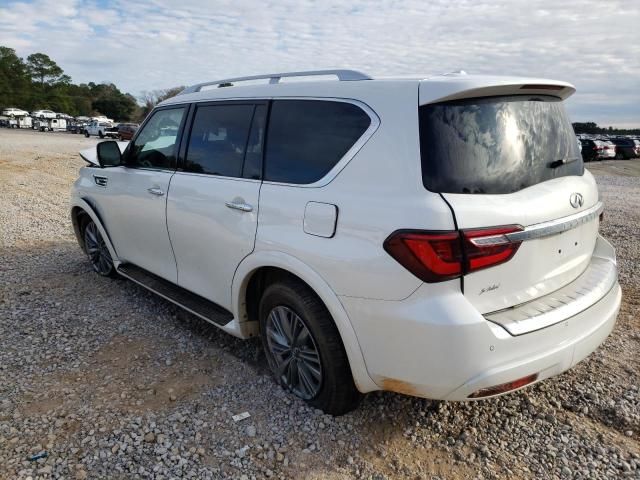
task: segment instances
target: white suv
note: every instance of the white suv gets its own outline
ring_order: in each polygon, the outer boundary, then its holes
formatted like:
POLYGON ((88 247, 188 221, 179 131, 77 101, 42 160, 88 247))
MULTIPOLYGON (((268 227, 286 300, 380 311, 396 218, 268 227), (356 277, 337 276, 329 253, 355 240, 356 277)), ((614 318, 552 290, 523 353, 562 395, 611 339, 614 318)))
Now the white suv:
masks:
POLYGON ((160 104, 148 117, 130 143, 104 142, 80 154, 91 165, 82 169, 73 191, 71 216, 78 240, 99 275, 121 274, 239 338, 259 335, 277 382, 312 405, 336 415, 356 407, 362 393, 383 389, 434 399, 457 400, 480 399, 512 391, 563 372, 590 354, 612 332, 621 299, 613 247, 597 233, 603 208, 593 176, 585 169, 562 101, 575 91, 568 83, 546 80, 452 74, 427 78, 374 80, 358 72, 338 70, 228 79, 197 85, 160 104), (279 82, 282 77, 337 75, 338 81, 279 82))

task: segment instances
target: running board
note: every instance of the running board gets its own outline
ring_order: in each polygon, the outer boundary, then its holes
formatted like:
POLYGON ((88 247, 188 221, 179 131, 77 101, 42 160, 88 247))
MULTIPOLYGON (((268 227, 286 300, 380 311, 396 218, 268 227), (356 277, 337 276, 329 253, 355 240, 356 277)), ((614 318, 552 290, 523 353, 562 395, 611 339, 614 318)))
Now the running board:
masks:
POLYGON ((205 320, 213 323, 219 326, 225 326, 233 320, 233 314, 222 307, 206 299, 133 264, 128 263, 119 265, 117 268, 118 273, 156 294, 177 305, 195 315, 205 320))

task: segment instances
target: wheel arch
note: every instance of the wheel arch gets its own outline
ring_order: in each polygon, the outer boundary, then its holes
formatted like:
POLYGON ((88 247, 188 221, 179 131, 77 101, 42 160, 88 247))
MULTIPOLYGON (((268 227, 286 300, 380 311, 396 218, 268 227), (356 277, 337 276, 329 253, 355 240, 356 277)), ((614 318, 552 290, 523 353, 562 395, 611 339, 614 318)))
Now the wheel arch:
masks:
POLYGON ((296 257, 280 252, 259 252, 246 257, 241 263, 236 270, 232 284, 232 297, 234 313, 240 328, 247 337, 258 333, 257 310, 259 299, 259 294, 269 282, 281 275, 286 275, 293 277, 307 285, 322 301, 331 315, 337 327, 347 354, 355 383, 359 391, 363 393, 379 389, 368 374, 361 349, 357 337, 346 312, 337 295, 317 272, 296 257))
POLYGON ((98 214, 92 206, 85 199, 79 198, 73 198, 71 204, 71 211, 70 215, 75 234, 79 244, 82 249, 86 253, 84 244, 84 240, 81 230, 80 232, 82 216, 87 216, 95 223, 103 238, 116 267, 119 263, 117 253, 105 228, 98 214))

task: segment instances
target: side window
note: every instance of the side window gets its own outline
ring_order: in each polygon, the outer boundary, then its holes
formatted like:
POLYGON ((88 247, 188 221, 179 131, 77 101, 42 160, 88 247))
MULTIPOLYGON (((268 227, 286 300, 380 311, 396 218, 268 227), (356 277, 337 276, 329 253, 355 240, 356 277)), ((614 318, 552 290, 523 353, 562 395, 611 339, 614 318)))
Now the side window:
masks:
POLYGON ((144 126, 130 148, 127 157, 127 166, 138 168, 176 169, 176 144, 181 124, 186 108, 180 107, 173 109, 165 109, 156 111, 150 119, 144 126))
POLYGON ((320 179, 332 169, 368 128, 371 122, 370 117, 358 106, 346 102, 307 100, 275 100, 271 106, 265 161, 265 180, 288 183, 301 184, 312 183, 320 179))
POLYGON ((248 145, 249 136, 255 105, 239 104, 237 105, 212 105, 198 106, 194 118, 185 160, 185 171, 191 172, 233 177, 242 177, 243 164, 248 145))

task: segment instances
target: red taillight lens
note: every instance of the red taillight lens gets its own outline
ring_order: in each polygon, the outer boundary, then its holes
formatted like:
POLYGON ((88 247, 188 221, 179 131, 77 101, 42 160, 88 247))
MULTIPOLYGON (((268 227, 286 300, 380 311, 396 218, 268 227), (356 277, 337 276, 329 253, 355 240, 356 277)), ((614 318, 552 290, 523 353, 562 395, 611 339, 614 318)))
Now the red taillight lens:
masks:
POLYGON ((488 229, 466 230, 463 231, 464 247, 467 263, 467 267, 465 273, 468 273, 500 264, 509 260, 515 255, 522 241, 512 242, 504 235, 523 230, 518 226, 506 226, 502 227, 488 229))
POLYGON ((442 281, 458 277, 462 274, 462 257, 458 232, 397 231, 384 241, 384 249, 398 262, 423 281, 430 283, 442 281))
POLYGON ((455 231, 439 232, 411 231, 397 231, 385 240, 384 249, 398 262, 423 281, 431 283, 452 279, 468 273, 504 263, 513 257, 522 242, 512 242, 504 235, 522 230, 520 226, 505 226, 485 229, 462 230, 461 234, 455 231))

